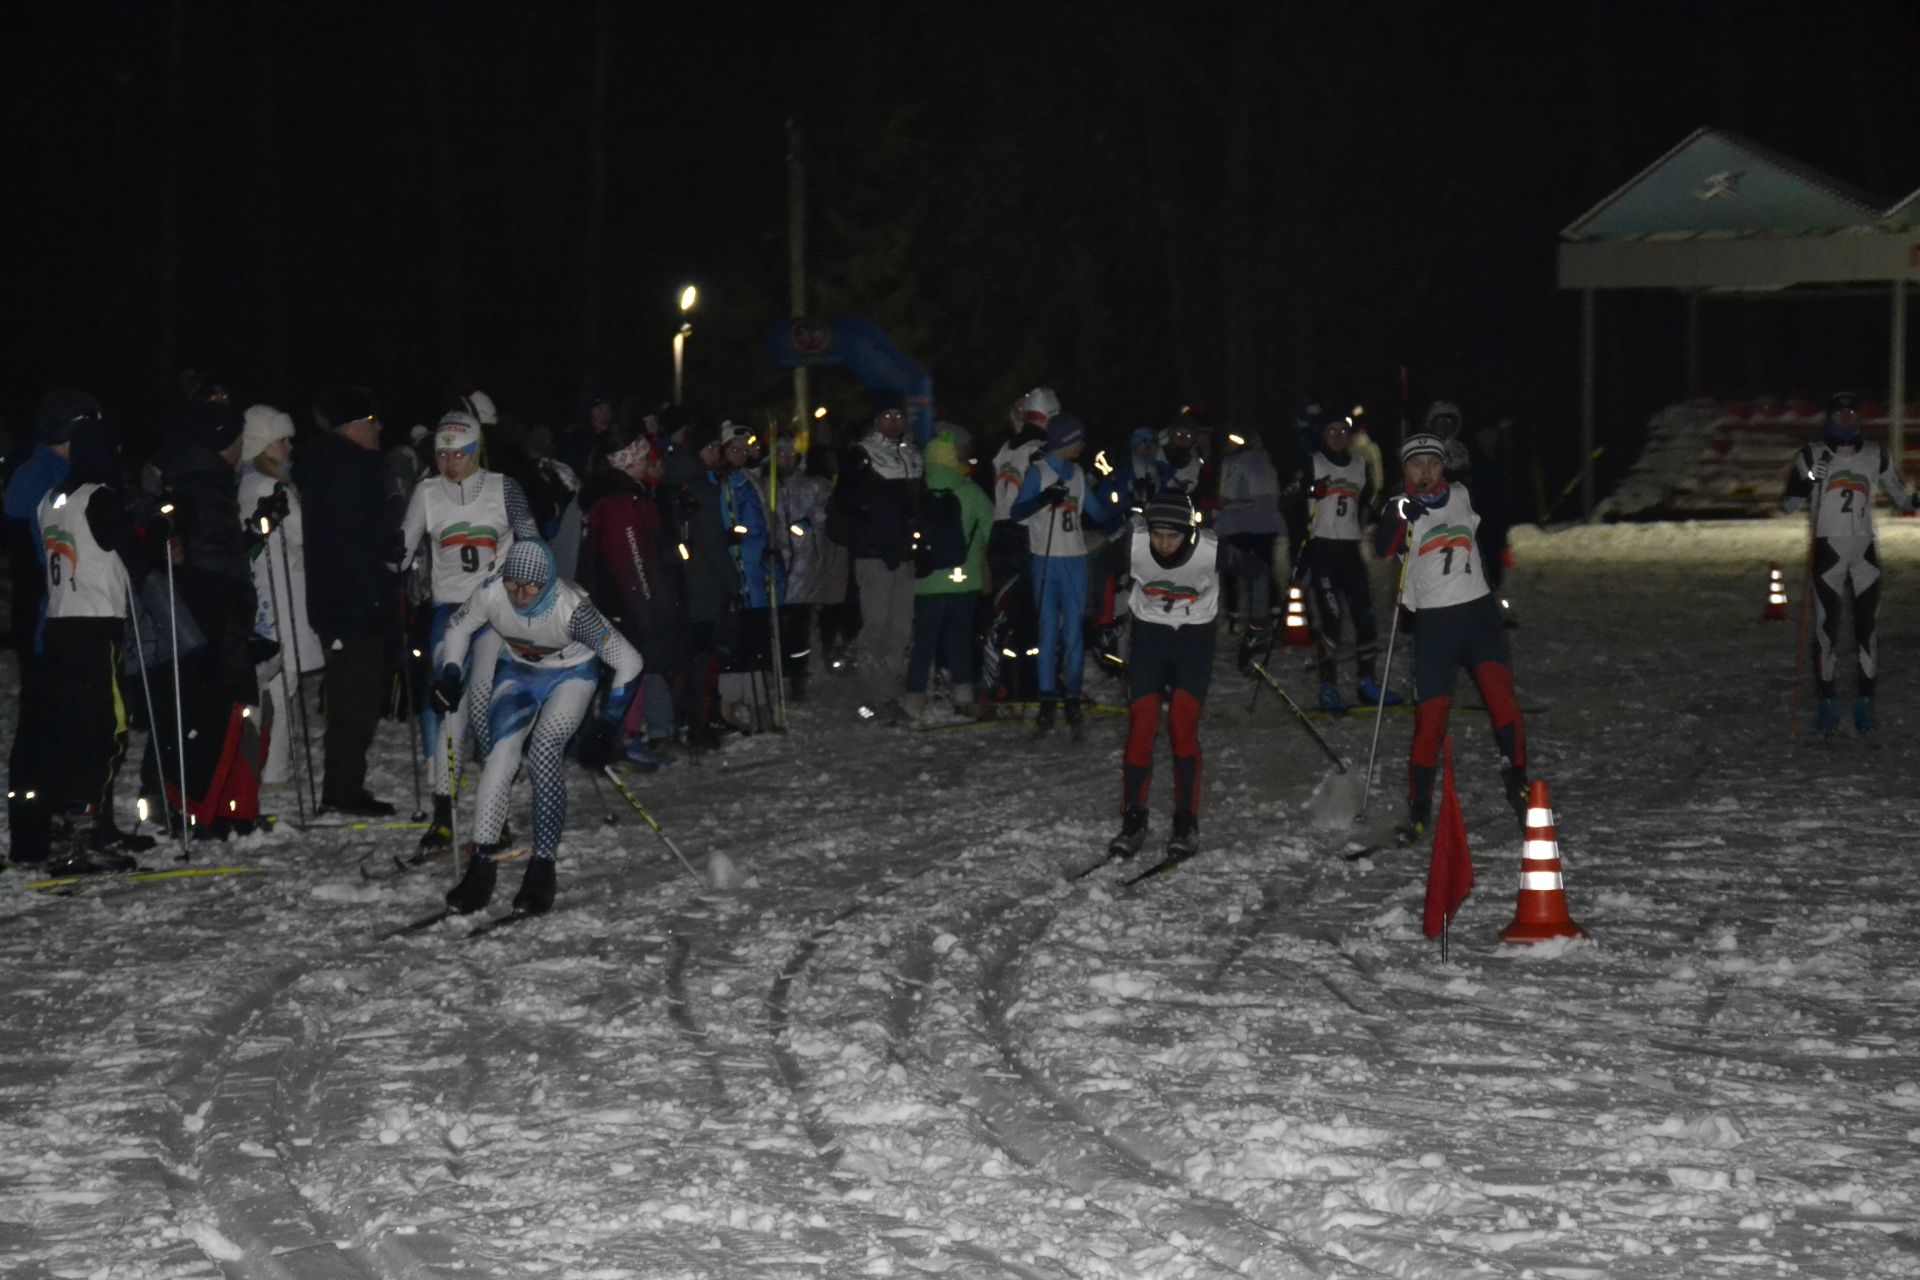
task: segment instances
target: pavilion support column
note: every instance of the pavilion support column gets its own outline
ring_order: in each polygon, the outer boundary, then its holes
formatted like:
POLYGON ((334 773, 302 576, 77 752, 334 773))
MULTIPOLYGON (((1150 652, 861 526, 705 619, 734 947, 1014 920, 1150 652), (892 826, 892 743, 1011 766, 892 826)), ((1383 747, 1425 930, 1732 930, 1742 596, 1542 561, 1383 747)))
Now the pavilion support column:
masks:
POLYGON ((1895 279, 1892 285, 1889 420, 1889 457, 1896 474, 1900 474, 1904 463, 1904 410, 1907 393, 1906 367, 1907 343, 1907 299, 1906 280, 1895 279))
POLYGON ((1697 290, 1686 294, 1686 389, 1690 398, 1701 393, 1700 296, 1697 290))
POLYGON ((1590 288, 1581 290, 1581 339, 1582 393, 1581 414, 1582 466, 1581 483, 1583 518, 1591 521, 1595 506, 1593 457, 1596 431, 1596 291, 1590 288))

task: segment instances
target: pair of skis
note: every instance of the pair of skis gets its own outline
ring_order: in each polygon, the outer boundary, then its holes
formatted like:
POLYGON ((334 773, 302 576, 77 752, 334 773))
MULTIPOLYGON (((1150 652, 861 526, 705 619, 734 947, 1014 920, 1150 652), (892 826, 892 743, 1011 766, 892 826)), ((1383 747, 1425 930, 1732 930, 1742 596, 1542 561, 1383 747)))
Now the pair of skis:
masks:
MULTIPOLYGON (((1168 853, 1159 861, 1119 881, 1120 888, 1130 887, 1163 874, 1199 855, 1197 850, 1191 853, 1168 853)), ((1109 848, 1099 859, 1085 866, 1070 871, 1065 878, 1070 882, 1077 882, 1090 876, 1123 857, 1116 850, 1109 848)))

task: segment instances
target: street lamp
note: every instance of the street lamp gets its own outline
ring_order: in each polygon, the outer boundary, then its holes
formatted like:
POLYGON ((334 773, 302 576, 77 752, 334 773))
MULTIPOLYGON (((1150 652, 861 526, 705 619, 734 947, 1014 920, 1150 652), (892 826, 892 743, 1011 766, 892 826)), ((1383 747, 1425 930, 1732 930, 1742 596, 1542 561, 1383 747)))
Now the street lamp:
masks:
POLYGON ((691 324, 685 317, 696 304, 698 295, 696 286, 688 283, 679 294, 678 304, 683 320, 674 334, 672 343, 674 371, 673 386, 673 402, 677 407, 682 401, 684 357, 686 340, 691 331, 691 324))

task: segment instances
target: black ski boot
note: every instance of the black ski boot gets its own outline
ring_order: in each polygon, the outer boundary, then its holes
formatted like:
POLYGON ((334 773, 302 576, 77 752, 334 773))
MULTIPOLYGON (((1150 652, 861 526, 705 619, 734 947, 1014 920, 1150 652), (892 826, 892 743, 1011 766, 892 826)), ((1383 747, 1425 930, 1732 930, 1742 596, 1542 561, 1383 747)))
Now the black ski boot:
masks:
POLYGON ((1040 702, 1033 730, 1034 736, 1039 737, 1048 733, 1054 728, 1056 712, 1056 701, 1051 697, 1043 697, 1040 702))
POLYGON ((1129 807, 1124 811, 1122 828, 1109 844, 1108 849, 1109 855, 1123 859, 1132 858, 1142 847, 1149 825, 1149 818, 1147 810, 1129 807))
POLYGON ((451 847, 453 840, 453 810, 451 797, 436 795, 433 800, 433 810, 431 819, 418 844, 418 854, 426 855, 451 847))
POLYGON ((536 856, 530 859, 521 884, 513 900, 512 908, 515 915, 541 915, 552 909, 556 889, 556 871, 554 859, 536 856))
POLYGON ((1527 815, 1529 804, 1530 783, 1525 768, 1508 764, 1501 767, 1501 776, 1506 797, 1524 836, 1527 825, 1527 815))
POLYGON ((1069 697, 1064 704, 1065 718, 1072 740, 1077 743, 1085 741, 1084 705, 1079 697, 1069 697))
POLYGON ((1394 832, 1394 839, 1400 846, 1412 846, 1427 837, 1431 829, 1430 817, 1428 813, 1409 810, 1407 818, 1394 832))
POLYGON ((492 897, 498 871, 494 859, 499 847, 491 845, 473 846, 463 878, 446 894, 445 899, 448 909, 455 914, 471 914, 484 908, 492 897))
POLYGON ((1174 815, 1172 832, 1167 842, 1166 850, 1169 857, 1183 859, 1195 855, 1198 850, 1199 824, 1195 813, 1181 812, 1174 815))
POLYGON ((123 831, 118 827, 110 809, 102 808, 94 819, 90 843, 91 850, 105 852, 135 854, 151 851, 157 843, 154 837, 138 833, 123 831))
POLYGON ((63 831, 56 827, 54 858, 47 865, 48 874, 55 877, 63 877, 129 871, 137 868, 137 862, 132 856, 93 846, 93 825, 91 816, 75 816, 63 831))

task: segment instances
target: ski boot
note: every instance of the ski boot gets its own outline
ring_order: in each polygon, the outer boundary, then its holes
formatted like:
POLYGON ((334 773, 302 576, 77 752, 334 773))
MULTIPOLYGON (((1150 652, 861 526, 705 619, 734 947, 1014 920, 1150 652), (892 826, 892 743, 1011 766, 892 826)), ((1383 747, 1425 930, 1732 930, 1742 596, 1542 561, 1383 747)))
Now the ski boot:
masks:
POLYGON ((1402 846, 1411 846, 1426 838, 1430 832, 1430 814, 1410 809, 1405 822, 1395 829, 1394 836, 1396 843, 1402 846))
POLYGON ((60 850, 46 868, 50 876, 61 877, 130 871, 137 868, 137 862, 133 857, 104 848, 95 848, 93 840, 94 831, 91 816, 77 816, 65 831, 56 831, 55 848, 60 850))
POLYGON ((1084 707, 1082 701, 1077 697, 1069 697, 1064 704, 1065 719, 1073 742, 1078 743, 1083 742, 1085 738, 1084 707))
POLYGON ((1823 736, 1830 736, 1837 732, 1839 725, 1839 716, 1836 700, 1832 697, 1819 697, 1817 705, 1816 730, 1823 736))
POLYGON ((451 797, 436 795, 433 799, 433 810, 431 819, 418 844, 417 853, 423 861, 426 855, 451 847, 453 839, 453 810, 451 797))
POLYGON ((1262 662, 1271 648, 1268 629, 1258 624, 1248 626, 1237 647, 1237 666, 1242 675, 1254 676, 1254 665, 1262 662))
POLYGON ((1879 726, 1872 698, 1867 696, 1858 696, 1854 704, 1853 715, 1856 731, 1863 735, 1874 732, 1879 726))
POLYGON ((1404 698, 1399 693, 1383 689, 1381 684, 1371 675, 1360 677, 1357 690, 1359 701, 1368 706, 1395 706, 1403 704, 1404 698))
POLYGON ((1130 807, 1124 810, 1122 828, 1110 842, 1108 848, 1108 855, 1122 859, 1128 859, 1135 855, 1142 846, 1149 827, 1149 818, 1146 810, 1130 807))
POLYGON ((635 738, 627 747, 624 754, 626 759, 644 772, 653 772, 662 767, 674 764, 674 758, 655 750, 651 744, 640 738, 635 738))
POLYGON ((466 871, 462 879, 446 894, 445 899, 449 911, 455 914, 471 914, 484 908, 490 900, 496 883, 497 869, 494 860, 498 845, 489 844, 484 846, 469 846, 471 850, 466 871))
POLYGON ((1524 767, 1507 764, 1502 766, 1500 773, 1506 797, 1524 836, 1528 823, 1527 818, 1529 803, 1530 783, 1524 767))
POLYGON ((556 870, 553 858, 534 856, 529 861, 520 887, 513 900, 512 908, 515 915, 541 915, 551 909, 556 889, 556 870))
POLYGON ((1169 857, 1185 859, 1192 856, 1198 852, 1199 825, 1196 814, 1188 812, 1179 812, 1174 815, 1172 831, 1167 841, 1166 852, 1169 857))
POLYGON ((1341 697, 1334 681, 1323 679, 1320 683, 1318 710, 1334 714, 1343 714, 1349 709, 1341 697))
POLYGON ((1050 696, 1042 696, 1034 724, 1033 735, 1037 738, 1047 734, 1054 728, 1056 712, 1056 700, 1050 696))

